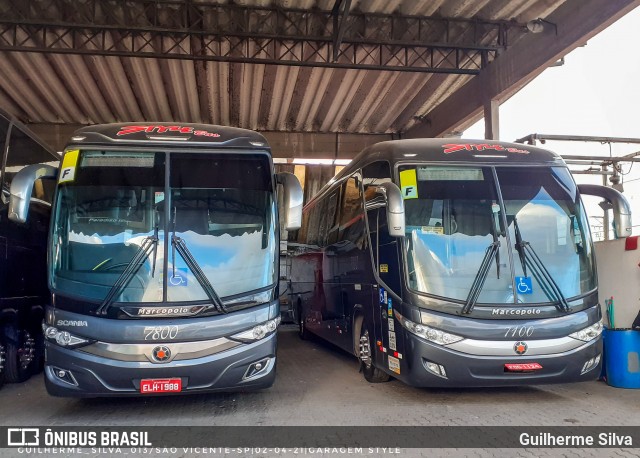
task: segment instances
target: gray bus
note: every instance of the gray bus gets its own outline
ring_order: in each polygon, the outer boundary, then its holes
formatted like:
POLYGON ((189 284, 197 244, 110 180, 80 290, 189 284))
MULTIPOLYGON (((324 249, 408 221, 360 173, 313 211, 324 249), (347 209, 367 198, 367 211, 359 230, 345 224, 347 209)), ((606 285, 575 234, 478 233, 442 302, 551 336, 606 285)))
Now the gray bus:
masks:
POLYGON ((601 196, 613 204, 617 236, 631 235, 630 206, 621 194, 607 187, 588 185, 577 186, 562 159, 552 152, 526 145, 455 139, 418 139, 382 142, 364 150, 304 207, 301 229, 292 235, 292 298, 297 311, 300 336, 316 335, 359 357, 366 381, 381 382, 393 377, 414 386, 496 386, 566 382, 596 379, 600 372, 602 319, 598 300, 593 246, 580 193, 601 196))
POLYGON ((286 228, 299 228, 302 203, 301 187, 293 174, 275 174, 270 149, 264 137, 253 131, 210 125, 153 123, 94 125, 76 131, 66 148, 60 168, 33 166, 18 172, 11 186, 10 217, 17 221, 26 221, 28 200, 35 178, 57 178, 49 238, 48 274, 51 297, 44 323, 46 351, 45 372, 47 389, 51 395, 81 397, 198 392, 269 387, 274 382, 276 363, 276 330, 280 320, 277 294, 279 245, 277 184, 282 184, 286 228))

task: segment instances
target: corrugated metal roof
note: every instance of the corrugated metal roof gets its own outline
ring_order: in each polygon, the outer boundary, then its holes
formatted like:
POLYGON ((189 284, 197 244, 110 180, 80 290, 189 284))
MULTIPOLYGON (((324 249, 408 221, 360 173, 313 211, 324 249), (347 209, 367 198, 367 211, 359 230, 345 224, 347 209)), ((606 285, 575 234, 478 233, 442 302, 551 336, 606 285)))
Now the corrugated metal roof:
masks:
MULTIPOLYGON (((15 52, 0 52, 0 104, 27 123, 78 123, 82 124, 135 121, 167 121, 223 124, 256 130, 307 132, 386 133, 405 131, 453 91, 468 81, 472 76, 368 70, 270 65, 260 64, 131 57, 15 52)), ((408 0, 352 0, 351 11, 428 16, 435 15, 454 18, 481 18, 485 20, 515 20, 521 23, 547 15, 561 4, 564 0, 438 0, 430 1, 408 0)), ((330 0, 236 0, 235 5, 330 10, 335 2, 330 0)))

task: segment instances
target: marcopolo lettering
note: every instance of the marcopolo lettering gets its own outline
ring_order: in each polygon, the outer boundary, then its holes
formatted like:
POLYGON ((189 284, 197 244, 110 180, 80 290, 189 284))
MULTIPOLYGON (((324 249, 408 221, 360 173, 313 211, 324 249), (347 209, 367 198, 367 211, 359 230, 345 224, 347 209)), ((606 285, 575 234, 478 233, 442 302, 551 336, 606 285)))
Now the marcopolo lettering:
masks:
POLYGON ((193 307, 172 307, 170 308, 138 308, 138 315, 171 315, 190 314, 194 313, 193 307))
POLYGON ((491 314, 494 315, 517 315, 521 316, 528 315, 537 315, 541 314, 541 309, 509 309, 493 308, 491 314))
POLYGON ((209 307, 202 305, 198 305, 194 306, 184 306, 162 307, 123 307, 122 310, 131 317, 152 316, 160 317, 175 316, 193 316, 198 314, 207 309, 209 307))

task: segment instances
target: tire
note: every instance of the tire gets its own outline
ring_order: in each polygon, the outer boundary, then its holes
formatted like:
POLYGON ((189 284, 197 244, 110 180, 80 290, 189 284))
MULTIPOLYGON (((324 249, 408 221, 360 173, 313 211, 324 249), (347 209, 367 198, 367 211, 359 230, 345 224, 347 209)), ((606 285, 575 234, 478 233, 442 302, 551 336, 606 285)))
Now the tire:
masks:
POLYGON ((372 357, 372 353, 370 339, 370 335, 366 324, 363 321, 360 336, 358 356, 360 361, 360 368, 366 380, 370 383, 382 383, 386 382, 390 379, 389 375, 374 366, 372 357))
POLYGON ((35 355, 36 351, 35 347, 36 343, 32 333, 25 329, 8 326, 6 330, 7 337, 6 342, 6 381, 10 383, 17 383, 25 381, 33 374, 36 361, 35 355))
POLYGON ((306 326, 305 321, 307 316, 303 312, 302 306, 299 302, 297 306, 298 324, 298 333, 299 337, 303 340, 308 340, 312 337, 306 326))

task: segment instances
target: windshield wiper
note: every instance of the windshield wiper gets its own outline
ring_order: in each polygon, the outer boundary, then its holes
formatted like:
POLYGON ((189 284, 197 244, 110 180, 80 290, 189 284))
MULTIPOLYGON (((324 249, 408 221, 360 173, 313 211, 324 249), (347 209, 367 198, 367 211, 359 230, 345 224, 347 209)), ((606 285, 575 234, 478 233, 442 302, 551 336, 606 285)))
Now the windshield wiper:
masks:
POLYGON ((492 214, 492 229, 493 243, 488 246, 481 264, 469 292, 465 305, 461 312, 465 314, 471 313, 473 309, 488 275, 492 261, 495 259, 496 263, 496 273, 498 280, 500 277, 500 243, 498 237, 503 235, 500 229, 499 217, 500 207, 494 200, 491 208, 492 214))
POLYGON ((565 312, 569 311, 569 305, 559 286, 555 281, 550 273, 529 242, 523 241, 517 220, 514 214, 514 226, 516 241, 515 249, 518 253, 523 270, 524 276, 527 277, 527 266, 529 268, 545 294, 551 301, 556 302, 556 308, 561 311, 565 312))
POLYGON ((488 246, 481 264, 470 289, 465 305, 462 309, 462 313, 465 314, 471 313, 488 275, 492 261, 497 257, 500 245, 500 241, 496 240, 488 246))
POLYGON ((495 201, 492 203, 492 207, 493 223, 492 232, 494 243, 498 243, 498 248, 495 256, 496 260, 496 274, 498 279, 500 279, 500 253, 499 249, 498 236, 503 235, 500 229, 499 217, 500 207, 495 201))
POLYGON ((144 264, 153 250, 153 268, 155 269, 156 256, 158 241, 157 227, 154 235, 145 237, 142 243, 119 277, 112 286, 107 295, 101 304, 96 310, 96 315, 105 314, 117 296, 121 294, 136 274, 144 264))
POLYGON ((198 282, 201 286, 210 300, 218 311, 224 313, 229 313, 206 276, 187 247, 183 239, 175 235, 174 233, 171 240, 173 251, 174 249, 173 260, 173 275, 175 278, 175 249, 180 254, 198 282))
POLYGON ((159 243, 159 213, 156 207, 154 214, 155 223, 154 228, 154 236, 155 242, 153 250, 153 259, 152 264, 151 277, 154 278, 156 264, 157 258, 157 251, 159 243))

